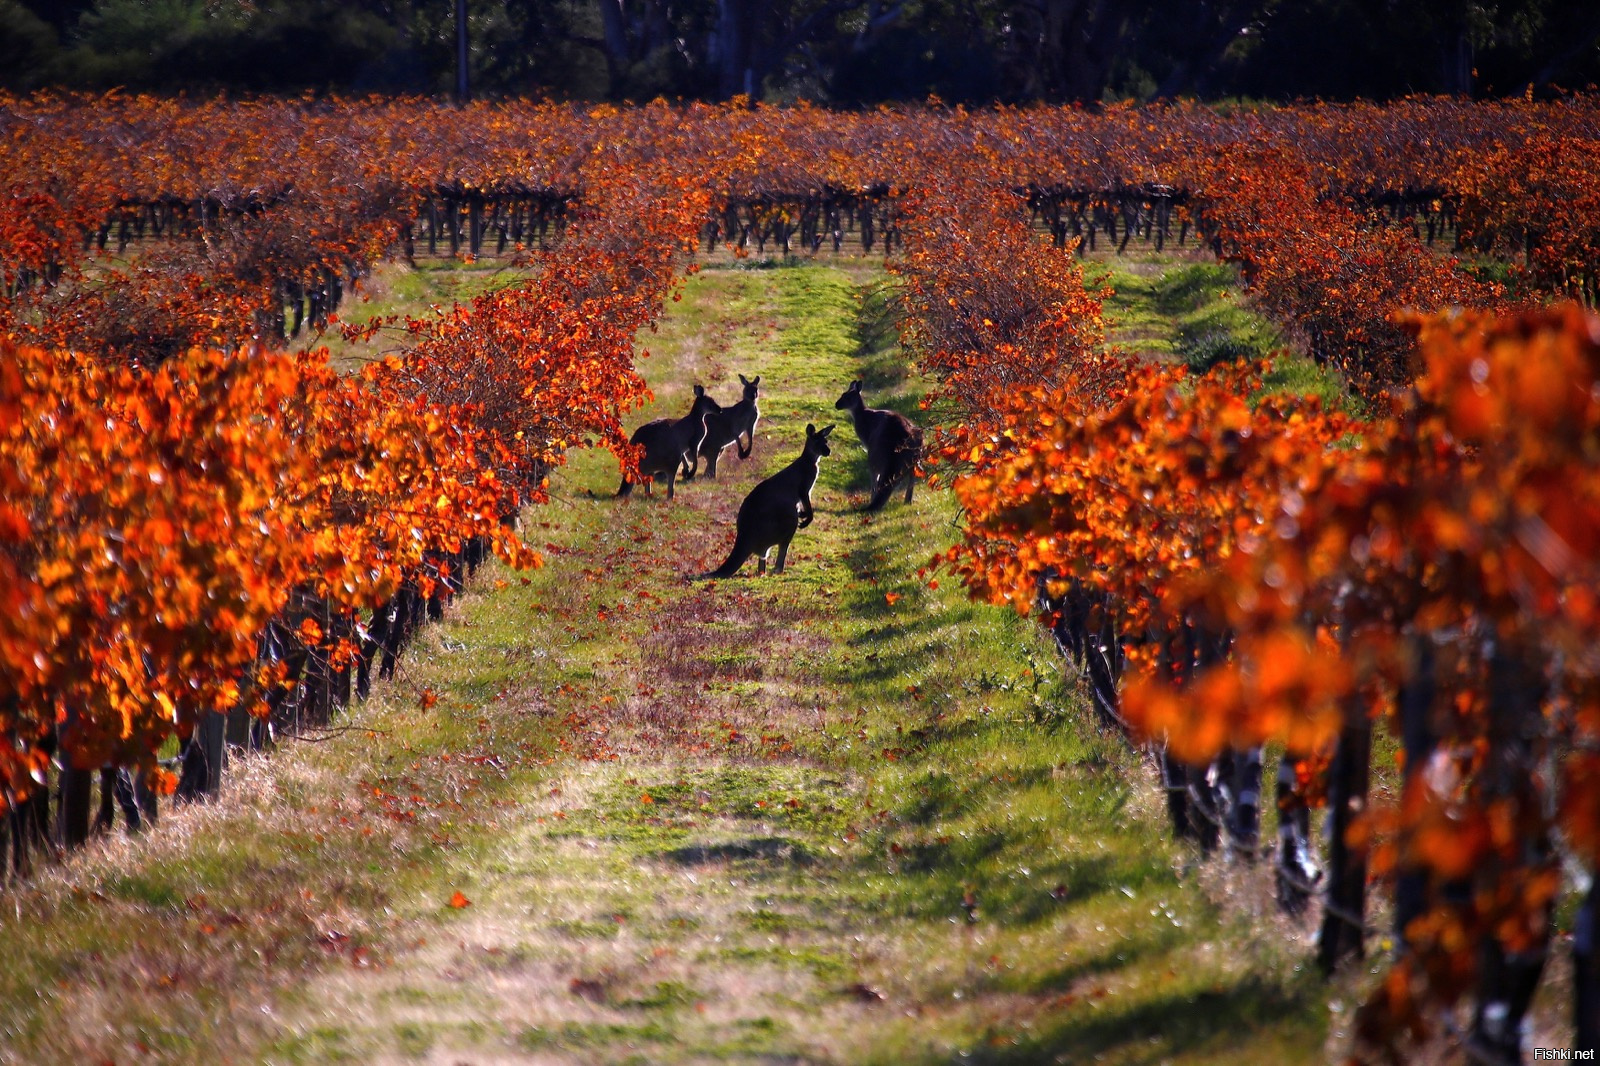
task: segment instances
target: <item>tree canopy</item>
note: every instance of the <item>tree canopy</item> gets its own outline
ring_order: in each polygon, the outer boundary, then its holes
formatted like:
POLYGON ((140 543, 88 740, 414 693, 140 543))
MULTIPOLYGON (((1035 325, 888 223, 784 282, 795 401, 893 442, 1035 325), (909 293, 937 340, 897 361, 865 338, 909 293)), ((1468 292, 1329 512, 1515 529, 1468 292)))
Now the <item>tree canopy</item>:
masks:
MULTIPOLYGON (((469 74, 473 93, 585 99, 727 98, 740 93, 771 100, 806 99, 849 107, 937 96, 962 103, 1246 96, 1259 99, 1393 97, 1415 92, 1488 96, 1581 89, 1600 79, 1600 9, 1588 0, 1526 0, 1514 4, 1461 0, 1120 0, 692 0, 468 0, 469 74)), ((44 87, 209 92, 448 92, 455 79, 455 5, 448 0, 0 0, 0 87, 25 91, 44 87)))

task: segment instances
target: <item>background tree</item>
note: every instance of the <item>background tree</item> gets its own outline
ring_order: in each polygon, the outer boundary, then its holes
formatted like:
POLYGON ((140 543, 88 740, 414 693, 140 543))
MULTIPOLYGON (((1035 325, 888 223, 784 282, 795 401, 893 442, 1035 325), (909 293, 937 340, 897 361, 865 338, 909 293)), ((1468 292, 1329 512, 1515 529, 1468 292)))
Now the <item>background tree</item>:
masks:
MULTIPOLYGON (((474 92, 594 99, 725 98, 742 93, 775 101, 799 98, 854 105, 938 96, 960 102, 1078 101, 1183 96, 1386 98, 1417 92, 1514 96, 1530 86, 1578 88, 1600 79, 1600 10, 1585 0, 1530 0, 1517 4, 1456 0, 1206 0, 624 0, 468 0, 474 92)), ((0 0, 0 86, 25 91, 43 86, 292 93, 304 91, 444 93, 454 82, 454 5, 408 0, 0 0)))

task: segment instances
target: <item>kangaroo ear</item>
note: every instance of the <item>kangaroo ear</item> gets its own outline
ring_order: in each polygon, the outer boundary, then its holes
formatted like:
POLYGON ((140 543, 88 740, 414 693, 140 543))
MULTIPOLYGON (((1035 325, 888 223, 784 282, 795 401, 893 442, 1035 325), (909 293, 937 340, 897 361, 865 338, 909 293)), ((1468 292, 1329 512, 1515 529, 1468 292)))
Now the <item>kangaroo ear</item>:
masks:
POLYGON ((822 429, 818 435, 818 436, 824 438, 828 437, 836 427, 832 423, 822 429))
POLYGON ((850 389, 852 391, 860 391, 862 387, 862 381, 858 379, 851 384, 850 389))
POLYGON ((697 384, 693 386, 694 394, 698 397, 705 395, 705 388, 701 385, 697 384))
POLYGON ((749 383, 753 386, 759 386, 762 377, 758 375, 749 383))
POLYGON ((806 429, 807 437, 810 438, 816 436, 816 429, 814 424, 808 423, 806 429))
POLYGON ((747 385, 752 383, 741 373, 738 375, 741 382, 742 383, 747 385))

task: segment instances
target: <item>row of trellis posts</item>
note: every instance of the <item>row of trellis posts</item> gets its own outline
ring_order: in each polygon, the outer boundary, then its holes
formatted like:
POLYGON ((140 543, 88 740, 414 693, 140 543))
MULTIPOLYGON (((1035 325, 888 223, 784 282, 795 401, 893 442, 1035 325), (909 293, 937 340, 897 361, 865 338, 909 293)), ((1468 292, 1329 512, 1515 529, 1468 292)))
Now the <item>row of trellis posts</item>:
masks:
MULTIPOLYGON (((247 699, 230 712, 181 715, 179 748, 167 762, 177 774, 176 802, 201 801, 218 795, 231 751, 262 751, 281 738, 309 738, 328 733, 336 712, 369 695, 374 668, 380 680, 393 678, 404 647, 425 621, 442 619, 445 605, 487 557, 487 545, 480 537, 467 541, 460 552, 429 559, 424 578, 435 578, 426 594, 423 581, 410 579, 362 625, 333 609, 332 604, 309 592, 297 589, 286 609, 269 624, 258 645, 256 665, 279 679, 263 691, 254 691, 251 678, 240 678, 247 699), (316 621, 325 638, 317 647, 308 648, 293 636, 305 618, 316 621), (341 661, 331 650, 344 640, 355 650, 341 661), (257 700, 265 705, 264 717, 249 712, 257 700)), ((42 747, 57 762, 55 779, 14 804, 0 820, 0 881, 29 874, 37 856, 54 857, 111 828, 119 808, 129 831, 138 831, 158 818, 157 796, 120 766, 78 767, 61 752, 61 735, 46 736, 42 747)), ((64 735, 73 727, 70 707, 58 731, 64 735)))
MULTIPOLYGON (((1363 958, 1366 948, 1368 867, 1365 850, 1349 842, 1352 824, 1368 806, 1372 754, 1372 724, 1363 707, 1352 707, 1347 714, 1328 773, 1326 862, 1318 862, 1309 806, 1300 794, 1291 753, 1282 754, 1274 789, 1278 822, 1274 869, 1279 907, 1298 915, 1319 895, 1323 908, 1317 945, 1318 965, 1330 975, 1346 961, 1363 958)), ((1260 852, 1262 748, 1227 751, 1207 767, 1185 766, 1159 744, 1146 748, 1159 770, 1174 836, 1192 840, 1208 855, 1222 850, 1231 857, 1254 863, 1260 852)), ((1542 732, 1542 696, 1550 685, 1536 655, 1519 654, 1496 639, 1488 654, 1489 719, 1497 733, 1490 747, 1501 754, 1500 762, 1486 770, 1485 787, 1507 793, 1528 791, 1533 741, 1542 732)), ((1076 584, 1060 599, 1042 598, 1041 607, 1054 616, 1053 634, 1063 654, 1076 664, 1101 724, 1130 737, 1119 707, 1118 690, 1126 655, 1115 603, 1076 584)), ((1547 945, 1534 951, 1506 952, 1490 937, 1483 946, 1472 1041, 1510 1061, 1519 1061, 1522 1023, 1549 956, 1547 945)), ((1438 660, 1431 637, 1410 638, 1411 678, 1396 694, 1405 770, 1401 796, 1419 787, 1438 743, 1431 726, 1438 660)), ((1600 1043, 1600 884, 1591 884, 1579 909, 1574 949, 1575 1047, 1592 1048, 1600 1043)), ((1227 655, 1229 638, 1190 626, 1158 635, 1160 666, 1179 680, 1227 655)), ((1406 928, 1427 909, 1426 874, 1402 871, 1393 890, 1394 942, 1404 950, 1406 928)), ((1550 840, 1528 840, 1530 861, 1549 861, 1554 845, 1550 840)), ((1464 881, 1440 889, 1464 897, 1472 888, 1464 881)))

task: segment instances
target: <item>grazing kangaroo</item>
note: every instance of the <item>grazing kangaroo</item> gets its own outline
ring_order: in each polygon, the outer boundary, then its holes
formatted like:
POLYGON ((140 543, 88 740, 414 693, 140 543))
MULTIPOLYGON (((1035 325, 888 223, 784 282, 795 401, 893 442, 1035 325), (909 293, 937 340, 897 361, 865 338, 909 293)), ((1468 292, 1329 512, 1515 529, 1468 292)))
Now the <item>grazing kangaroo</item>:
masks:
MULTIPOLYGON (((706 433, 707 416, 721 408, 700 385, 694 385, 695 400, 687 416, 680 419, 657 419, 640 426, 630 438, 630 444, 645 448, 639 464, 640 477, 665 475, 667 480, 667 500, 673 499, 675 482, 681 467, 684 481, 692 480, 698 466, 698 451, 706 433)), ((632 494, 633 484, 625 475, 616 496, 623 497, 632 494)), ((653 495, 653 487, 647 482, 647 493, 653 495)))
POLYGON ((774 572, 781 573, 785 564, 787 549, 797 530, 810 524, 814 513, 810 495, 817 477, 821 457, 831 454, 827 439, 834 427, 830 425, 819 432, 808 423, 802 453, 783 470, 757 484, 742 502, 737 517, 735 542, 727 560, 717 569, 701 577, 724 578, 733 576, 752 555, 758 555, 758 574, 765 574, 767 553, 776 545, 778 552, 774 572))
POLYGON ((761 380, 759 375, 752 380, 739 374, 743 388, 743 397, 739 402, 708 415, 706 422, 707 432, 700 446, 699 456, 706 460, 706 476, 715 480, 717 473, 717 463, 721 452, 731 444, 736 446, 740 460, 748 459, 753 452, 753 433, 759 417, 757 402, 757 388, 761 380), (742 436, 748 443, 739 443, 742 436))
POLYGON ((916 468, 922 455, 922 430, 908 419, 894 411, 867 408, 861 395, 862 382, 858 380, 850 385, 836 403, 836 409, 850 411, 856 433, 867 452, 873 487, 872 496, 865 510, 880 510, 902 478, 906 484, 905 502, 910 503, 913 497, 916 468))

